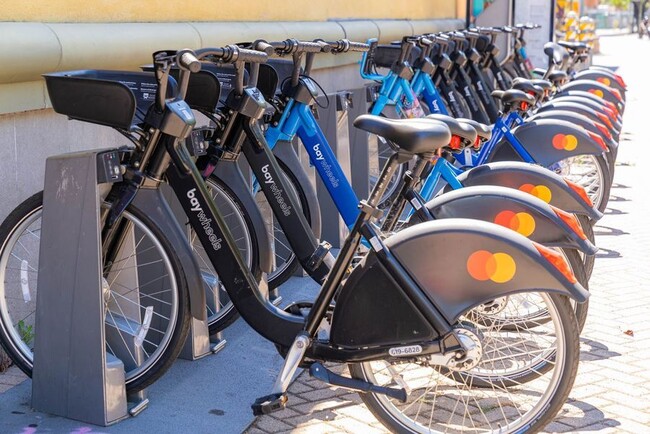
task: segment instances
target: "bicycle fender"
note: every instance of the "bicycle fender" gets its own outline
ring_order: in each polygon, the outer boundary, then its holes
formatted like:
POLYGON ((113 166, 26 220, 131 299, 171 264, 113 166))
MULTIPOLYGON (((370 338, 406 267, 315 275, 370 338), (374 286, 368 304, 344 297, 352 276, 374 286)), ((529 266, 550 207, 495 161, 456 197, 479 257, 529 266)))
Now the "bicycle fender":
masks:
POLYGON ((565 85, 563 85, 560 93, 573 90, 586 91, 595 95, 611 103, 616 105, 620 112, 623 112, 625 108, 625 102, 619 93, 601 83, 589 80, 574 80, 565 85))
POLYGON ((537 109, 537 113, 542 113, 547 111, 564 110, 575 112, 586 116, 594 121, 601 122, 607 126, 615 139, 618 140, 622 125, 617 119, 613 119, 592 105, 592 101, 586 100, 584 98, 562 97, 544 104, 544 105, 537 109))
POLYGON ((606 114, 616 122, 617 126, 622 126, 622 114, 615 105, 609 104, 603 99, 591 93, 580 90, 568 90, 556 93, 551 101, 572 101, 585 104, 597 111, 606 114), (616 112, 612 113, 612 109, 616 109, 616 112))
MULTIPOLYGON (((543 119, 524 123, 516 128, 511 132, 537 164, 547 167, 568 157, 587 154, 594 155, 600 155, 608 149, 599 145, 588 133, 585 129, 565 121, 543 119)), ((496 145, 495 149, 491 156, 491 161, 502 161, 508 158, 505 153, 501 155, 499 151, 510 146, 505 136, 502 141, 496 145)))
MULTIPOLYGON (((459 182, 465 186, 493 185, 513 188, 533 195, 555 207, 571 213, 585 215, 594 220, 602 218, 603 214, 586 201, 578 190, 568 184, 563 177, 543 167, 533 164, 509 161, 511 162, 494 162, 476 167, 463 173, 458 176, 459 182)), ((584 190, 575 185, 583 194, 584 190)))
POLYGON ((311 227, 316 238, 320 240, 322 227, 321 222, 320 207, 317 196, 316 191, 311 182, 291 143, 287 141, 279 141, 273 149, 274 156, 287 167, 296 178, 304 191, 311 215, 311 227))
POLYGON ((215 176, 228 186, 232 192, 241 202, 244 208, 244 211, 248 216, 255 232, 254 237, 258 247, 259 257, 260 270, 269 274, 272 270, 273 259, 271 253, 273 249, 266 225, 263 217, 251 192, 251 188, 244 178, 239 166, 235 161, 220 160, 217 164, 216 168, 212 176, 215 176))
POLYGON ((582 127, 594 134, 601 136, 607 146, 609 151, 616 153, 618 146, 618 142, 615 141, 611 132, 607 126, 601 123, 597 123, 586 116, 582 114, 573 112, 566 110, 548 110, 534 115, 526 119, 532 121, 539 119, 554 119, 566 121, 582 127))
POLYGON ((573 79, 580 80, 587 80, 596 81, 604 85, 615 89, 619 91, 625 100, 625 95, 627 88, 618 81, 614 73, 610 71, 589 69, 586 69, 575 74, 573 79))
POLYGON ((589 294, 580 284, 564 275, 541 253, 548 249, 513 231, 492 223, 474 220, 454 218, 422 223, 405 229, 385 240, 385 245, 451 324, 470 309, 500 297, 531 291, 547 291, 569 296, 579 302, 587 301, 589 294), (450 269, 453 263, 456 267, 450 269))
POLYGON ((161 189, 154 189, 140 188, 133 202, 141 210, 163 231, 179 259, 188 285, 191 315, 198 320, 207 321, 206 298, 204 284, 198 262, 183 230, 165 198, 161 189))
POLYGON ((577 249, 588 255, 594 255, 598 250, 591 242, 576 232, 563 218, 575 219, 570 214, 549 205, 542 200, 529 194, 510 188, 495 186, 477 186, 463 188, 440 195, 426 203, 426 207, 436 219, 459 218, 469 218, 498 224, 520 233, 531 240, 549 247, 557 247, 577 249))

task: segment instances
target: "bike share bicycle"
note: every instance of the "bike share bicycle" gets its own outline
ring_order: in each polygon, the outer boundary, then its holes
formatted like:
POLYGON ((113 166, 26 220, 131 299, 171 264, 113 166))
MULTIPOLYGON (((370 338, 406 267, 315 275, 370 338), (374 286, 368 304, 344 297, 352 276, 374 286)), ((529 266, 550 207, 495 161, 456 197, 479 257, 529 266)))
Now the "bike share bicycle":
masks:
MULTIPOLYGON (((120 220, 122 208, 134 208, 128 198, 144 186, 156 190, 164 173, 170 182, 237 309, 252 327, 288 352, 284 366, 272 394, 253 405, 258 413, 280 408, 286 403, 286 387, 299 363, 310 365, 311 374, 330 383, 366 392, 363 397, 377 417, 391 429, 415 432, 425 429, 446 429, 449 423, 456 423, 453 413, 458 410, 472 417, 472 427, 482 424, 499 431, 538 430, 553 417, 566 398, 577 368, 578 341, 575 320, 565 297, 542 293, 552 319, 548 325, 557 347, 553 372, 533 381, 546 391, 539 400, 519 390, 534 386, 527 382, 514 389, 504 388, 499 371, 502 361, 481 361, 499 337, 498 329, 471 322, 471 307, 515 291, 542 288, 583 299, 588 295, 564 268, 566 262, 551 263, 546 249, 508 230, 486 223, 458 220, 423 223, 381 241, 370 222, 377 213, 376 205, 388 178, 401 160, 410 159, 416 154, 428 154, 447 144, 451 134, 442 126, 403 125, 389 133, 401 147, 389 161, 368 201, 361 202, 362 211, 306 319, 280 311, 259 294, 254 277, 250 274, 220 214, 211 201, 201 177, 185 148, 177 140, 188 135, 195 121, 188 106, 174 92, 165 100, 171 53, 159 53, 154 62, 159 85, 157 102, 146 118, 149 135, 142 138, 143 149, 126 157, 126 182, 116 187, 104 234, 106 240, 120 239, 120 220), (362 234, 374 244, 371 252, 342 282, 362 234), (351 362, 352 378, 337 376, 313 360, 351 362), (495 413, 480 404, 504 397, 517 412, 509 416, 501 408, 495 413), (473 378, 483 376, 491 386, 481 389, 469 387, 473 378), (448 276, 449 264, 459 264, 459 272, 443 282, 431 278, 448 276), (483 260, 494 260, 501 268, 487 274, 483 260), (457 391, 432 396, 428 391, 441 391, 442 384, 457 391), (440 260, 433 265, 422 257, 422 249, 440 260), (331 310, 331 327, 320 328, 331 310), (450 253, 445 245, 450 242, 461 247, 450 253), (330 302, 337 292, 337 304, 331 309, 330 302), (399 323, 412 325, 408 329, 395 326, 399 323), (484 257, 484 251, 496 256, 484 257), (407 382, 408 387, 394 387, 407 382)), ((251 109, 248 116, 240 114, 232 125, 245 131, 252 142, 264 145, 264 137, 253 119, 262 115, 265 104, 254 88, 245 88, 243 94, 232 93, 227 104, 234 109, 251 109)), ((233 48, 199 50, 199 56, 233 61, 264 61, 266 56, 233 48)), ((67 82, 85 82, 67 98, 83 100, 83 91, 93 93, 81 74, 66 77, 67 82)), ((65 110, 66 115, 113 126, 112 119, 65 110)), ((365 119, 357 123, 365 129, 377 132, 378 122, 365 119)), ((185 52, 180 53, 187 69, 199 65, 185 52)), ((180 80, 181 95, 187 80, 183 73, 180 80)), ((512 377, 507 384, 518 383, 512 377)))
MULTIPOLYGON (((524 122, 521 116, 514 111, 501 115, 493 128, 494 133, 488 143, 480 149, 479 154, 467 159, 466 153, 460 154, 461 164, 469 167, 493 161, 507 161, 518 160, 528 162, 536 162, 545 166, 553 165, 560 166, 565 175, 571 175, 573 180, 588 186, 590 196, 602 211, 605 207, 608 194, 608 178, 609 174, 605 161, 600 155, 603 151, 596 133, 589 131, 587 137, 559 118, 541 119, 537 122, 525 123, 511 134, 506 131, 524 122), (595 166, 596 181, 585 177, 583 173, 570 173, 572 164, 577 157, 594 160, 590 167, 595 166), (557 135, 579 137, 579 145, 570 150, 564 149, 561 153, 549 145, 557 135)), ((399 95, 394 95, 399 88, 390 84, 394 71, 389 72, 386 76, 368 73, 372 68, 373 56, 368 56, 364 61, 364 69, 362 73, 364 77, 383 81, 383 85, 373 110, 379 113, 388 102, 398 103, 399 95)), ((436 91, 426 74, 416 73, 413 83, 413 99, 422 97, 428 107, 438 113, 442 112, 434 97, 436 91)), ((510 91, 506 96, 509 107, 515 107, 514 103, 530 105, 533 101, 523 94, 510 91)), ((485 82, 478 78, 473 83, 477 89, 485 89, 485 82)), ((467 57, 471 66, 475 66, 476 60, 471 50, 467 57)), ((402 51, 410 50, 412 44, 402 42, 402 51)), ((403 54, 397 61, 408 65, 403 54)), ((380 51, 387 49, 383 46, 376 49, 380 51)), ((455 39, 460 40, 460 36, 456 34, 455 39)), ((477 73, 472 77, 480 77, 477 73)), ((492 66, 495 70, 500 67, 492 66)))

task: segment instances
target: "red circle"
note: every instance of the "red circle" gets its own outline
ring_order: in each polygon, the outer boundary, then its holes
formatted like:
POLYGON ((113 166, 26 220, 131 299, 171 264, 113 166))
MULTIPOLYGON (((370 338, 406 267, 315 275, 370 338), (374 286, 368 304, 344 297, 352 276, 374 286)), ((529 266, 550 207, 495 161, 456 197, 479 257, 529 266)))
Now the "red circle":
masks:
POLYGON ((554 148, 559 150, 563 150, 565 148, 566 142, 566 138, 564 134, 556 134, 553 138, 552 143, 554 148))
POLYGON ((496 262, 493 257, 492 253, 484 250, 479 250, 470 255, 467 261, 467 272, 475 279, 481 281, 485 281, 489 280, 491 275, 494 271, 488 272, 488 264, 491 260, 494 264, 489 268, 491 270, 496 268, 496 262))

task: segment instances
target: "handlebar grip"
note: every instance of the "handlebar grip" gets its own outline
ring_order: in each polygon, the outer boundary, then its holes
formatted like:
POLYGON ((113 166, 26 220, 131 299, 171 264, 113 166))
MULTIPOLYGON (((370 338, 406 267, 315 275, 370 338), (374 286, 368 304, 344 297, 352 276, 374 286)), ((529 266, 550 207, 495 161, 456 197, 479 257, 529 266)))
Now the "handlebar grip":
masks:
POLYGON ((349 45, 349 47, 348 51, 355 52, 365 52, 369 51, 370 47, 369 44, 357 42, 352 42, 348 41, 349 45))
POLYGON ((447 37, 441 36, 435 35, 437 36, 433 36, 432 39, 433 41, 439 43, 439 44, 444 46, 448 46, 450 41, 449 40, 447 37))
POLYGON ((254 50, 246 49, 239 49, 236 58, 231 59, 234 61, 240 61, 250 63, 266 63, 268 59, 268 55, 264 52, 254 50))
POLYGON ((317 39, 313 41, 313 42, 320 45, 321 49, 321 52, 328 53, 332 52, 335 48, 332 44, 321 39, 317 39))
POLYGON ((265 41, 261 40, 258 40, 253 43, 252 48, 253 50, 263 52, 269 56, 273 55, 275 51, 275 48, 270 44, 265 41))
POLYGON ((188 50, 184 50, 179 53, 177 63, 180 68, 188 70, 194 73, 198 73, 201 69, 201 64, 194 54, 194 53, 188 50))
POLYGON ((300 51, 310 53, 319 53, 323 51, 323 47, 320 43, 316 42, 301 41, 297 41, 297 51, 300 51))

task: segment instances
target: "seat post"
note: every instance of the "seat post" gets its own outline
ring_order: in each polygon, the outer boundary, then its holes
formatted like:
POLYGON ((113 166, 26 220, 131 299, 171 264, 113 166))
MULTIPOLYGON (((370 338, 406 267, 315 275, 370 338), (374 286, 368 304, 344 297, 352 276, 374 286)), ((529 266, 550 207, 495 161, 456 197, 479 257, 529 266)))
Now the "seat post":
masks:
POLYGON ((368 199, 367 204, 371 207, 376 207, 387 188, 390 180, 397 166, 404 157, 401 152, 397 152, 391 156, 383 168, 381 173, 368 199))

